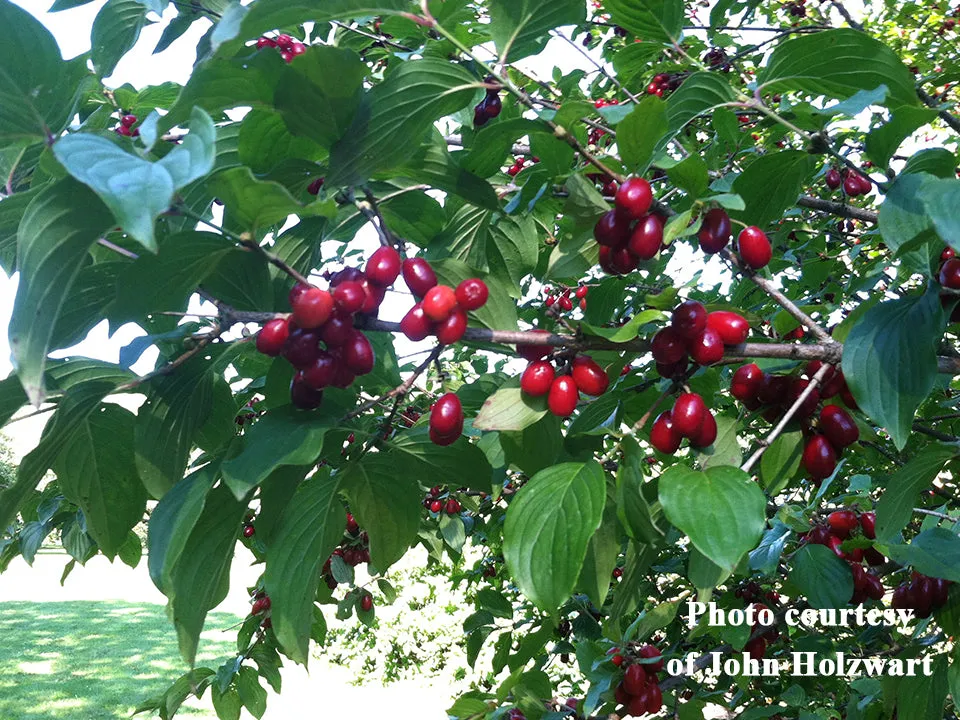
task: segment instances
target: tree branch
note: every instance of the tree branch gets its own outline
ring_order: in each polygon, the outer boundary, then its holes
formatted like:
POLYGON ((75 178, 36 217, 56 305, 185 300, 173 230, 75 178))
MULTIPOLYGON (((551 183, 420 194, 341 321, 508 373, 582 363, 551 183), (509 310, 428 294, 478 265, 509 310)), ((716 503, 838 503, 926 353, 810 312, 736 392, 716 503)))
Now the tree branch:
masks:
POLYGON ((836 202, 808 196, 801 196, 797 202, 798 206, 820 211, 847 218, 859 220, 875 224, 878 222, 878 213, 849 205, 845 203, 836 202))

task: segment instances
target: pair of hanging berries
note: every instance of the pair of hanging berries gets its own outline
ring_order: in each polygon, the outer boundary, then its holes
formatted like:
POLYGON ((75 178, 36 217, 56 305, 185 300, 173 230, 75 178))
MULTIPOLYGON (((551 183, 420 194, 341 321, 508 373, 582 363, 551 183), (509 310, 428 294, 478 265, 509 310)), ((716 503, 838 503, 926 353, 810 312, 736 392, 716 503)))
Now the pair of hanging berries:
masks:
POLYGON ((306 45, 287 34, 280 34, 275 39, 265 36, 259 37, 255 45, 258 50, 269 47, 276 48, 280 51, 281 58, 287 63, 292 62, 293 58, 306 52, 306 45))
POLYGON ((671 324, 657 332, 652 339, 651 350, 658 371, 662 377, 675 379, 683 374, 687 367, 688 357, 701 366, 708 366, 721 361, 726 345, 738 345, 744 342, 749 332, 749 322, 739 314, 731 311, 717 311, 708 313, 703 305, 696 301, 688 300, 675 307, 671 317, 671 324))
MULTIPOLYGON (((483 99, 474 107, 474 128, 480 128, 490 120, 498 117, 502 110, 502 102, 499 95, 499 86, 496 88, 488 88, 483 99)), ((486 77, 484 82, 488 84, 497 84, 496 78, 491 75, 486 77)))
POLYGON ((872 189, 872 183, 867 177, 858 172, 851 171, 847 168, 843 168, 839 171, 835 168, 830 168, 825 175, 825 181, 829 189, 836 190, 842 186, 844 194, 850 197, 854 197, 870 193, 872 189))

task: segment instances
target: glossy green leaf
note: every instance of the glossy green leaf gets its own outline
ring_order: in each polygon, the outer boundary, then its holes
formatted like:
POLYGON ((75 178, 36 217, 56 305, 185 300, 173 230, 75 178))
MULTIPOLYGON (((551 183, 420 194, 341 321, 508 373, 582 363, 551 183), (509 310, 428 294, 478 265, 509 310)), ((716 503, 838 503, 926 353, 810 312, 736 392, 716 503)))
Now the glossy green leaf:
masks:
POLYGON ((795 205, 798 196, 817 166, 817 161, 811 154, 799 151, 781 151, 760 156, 737 177, 733 184, 733 191, 744 199, 746 206, 743 211, 734 215, 747 224, 764 228, 769 224, 783 217, 784 212, 795 205))
POLYGON ((600 525, 589 541, 583 565, 577 584, 587 595, 596 607, 603 607, 611 581, 612 573, 617 564, 620 551, 619 528, 615 503, 608 501, 604 510, 600 525))
POLYGON ((586 18, 586 5, 578 0, 492 0, 490 7, 490 32, 498 52, 500 62, 515 61, 542 51, 549 37, 549 32, 557 27, 581 24, 586 18))
POLYGON ((669 131, 656 146, 661 149, 694 118, 724 104, 730 103, 736 99, 736 94, 726 80, 716 73, 706 72, 695 72, 686 79, 677 91, 671 94, 666 104, 669 131))
POLYGON ((919 453, 905 465, 896 470, 885 483, 884 493, 876 506, 876 537, 882 541, 892 541, 910 520, 921 492, 929 488, 948 460, 957 453, 952 447, 932 446, 919 453))
POLYGON ((954 532, 945 528, 934 528, 920 533, 907 545, 887 545, 889 557, 895 562, 913 567, 917 572, 930 577, 941 578, 960 583, 960 540, 954 532))
POLYGON ((296 214, 301 216, 332 215, 334 208, 331 204, 318 200, 305 205, 295 199, 285 187, 279 183, 257 179, 248 167, 237 167, 216 174, 208 183, 209 191, 223 202, 231 224, 243 231, 255 231, 285 220, 289 215, 296 214))
POLYGON ((932 109, 910 106, 905 106, 894 110, 889 121, 883 125, 869 132, 866 137, 866 154, 874 164, 882 168, 887 166, 891 158, 903 142, 915 131, 931 122, 937 115, 937 111, 932 109))
POLYGON ((679 40, 684 20, 684 7, 681 0, 605 0, 604 9, 610 13, 612 22, 634 34, 644 41, 653 41, 669 44, 679 40))
POLYGON ((846 563, 825 546, 816 544, 805 544, 793 555, 788 580, 797 587, 812 607, 816 609, 845 607, 849 602, 854 590, 852 573, 846 563))
POLYGON ((473 423, 474 428, 484 430, 520 431, 539 421, 548 412, 545 397, 533 398, 521 393, 519 387, 501 388, 486 400, 473 423))
POLYGON ((139 0, 107 0, 106 4, 102 6, 93 22, 91 34, 91 57, 95 69, 99 77, 106 77, 112 75, 119 61, 136 43, 145 24, 147 10, 139 0))
POLYGON ((624 164, 629 168, 642 173, 649 164, 659 139, 668 132, 668 121, 665 102, 651 95, 641 101, 617 127, 617 142, 624 164))
POLYGON ((760 469, 760 477, 765 488, 772 493, 776 493, 785 486, 788 481, 793 478, 799 468, 804 446, 802 432, 799 430, 785 431, 768 447, 761 458, 760 469))
POLYGON ((953 248, 960 248, 960 221, 957 217, 956 208, 960 198, 960 180, 955 179, 945 180, 941 179, 926 181, 919 190, 919 195, 930 219, 942 239, 953 248))
POLYGON ((464 438, 448 446, 438 446, 430 440, 426 426, 418 427, 397 435, 390 443, 392 453, 401 454, 408 460, 415 461, 419 468, 418 474, 431 478, 432 483, 464 486, 484 492, 491 490, 492 468, 480 448, 464 438))

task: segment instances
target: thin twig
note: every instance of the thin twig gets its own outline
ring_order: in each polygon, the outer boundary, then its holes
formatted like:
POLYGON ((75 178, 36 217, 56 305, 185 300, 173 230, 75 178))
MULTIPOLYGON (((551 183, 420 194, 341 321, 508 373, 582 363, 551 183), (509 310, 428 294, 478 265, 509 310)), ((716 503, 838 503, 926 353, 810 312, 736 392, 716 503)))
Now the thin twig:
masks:
POLYGON ((404 52, 413 52, 413 49, 396 42, 382 35, 377 35, 355 27, 351 26, 339 21, 332 21, 332 24, 343 29, 393 47, 404 52))
POLYGON ((406 395, 410 390, 418 377, 425 372, 431 363, 438 358, 444 346, 439 345, 434 348, 429 357, 424 360, 402 384, 381 396, 377 397, 365 402, 346 415, 341 418, 340 422, 344 422, 360 415, 364 413, 386 400, 400 396, 406 395))
POLYGON ((951 516, 947 514, 936 511, 930 510, 923 508, 913 508, 914 512, 935 517, 942 519, 951 521, 956 522, 959 518, 951 516))

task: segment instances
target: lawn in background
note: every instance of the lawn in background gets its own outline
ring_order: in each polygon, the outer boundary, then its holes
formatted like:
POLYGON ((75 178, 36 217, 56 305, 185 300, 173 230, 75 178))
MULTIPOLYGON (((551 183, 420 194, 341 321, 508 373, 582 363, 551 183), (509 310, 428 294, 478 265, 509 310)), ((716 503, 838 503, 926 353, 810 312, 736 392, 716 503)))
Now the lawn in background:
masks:
MULTIPOLYGON (((161 605, 142 603, 73 601, 69 602, 0 602, 0 720, 127 720, 138 703, 161 692, 187 670, 177 648, 176 635, 161 605)), ((214 669, 235 652, 236 632, 234 626, 243 619, 228 613, 216 612, 208 615, 196 663, 212 665, 214 669)), ((178 714, 190 718, 216 718, 207 693, 201 702, 192 697, 178 714)), ((146 712, 136 717, 150 719, 155 715, 146 712)))

